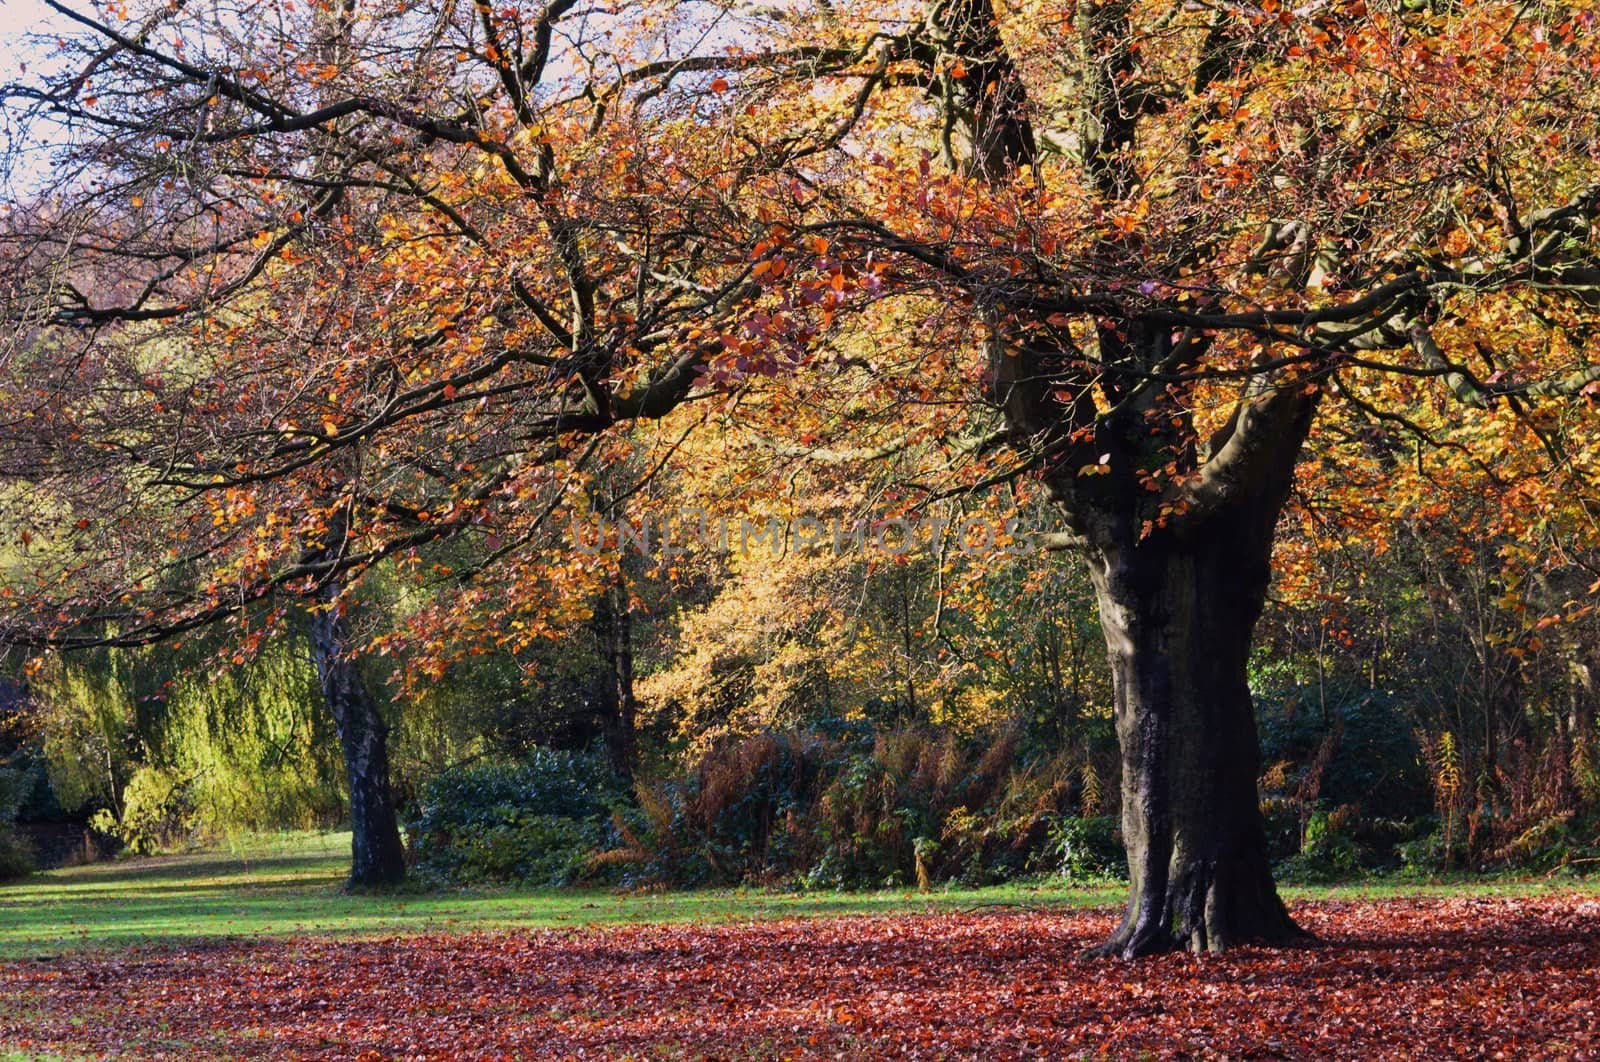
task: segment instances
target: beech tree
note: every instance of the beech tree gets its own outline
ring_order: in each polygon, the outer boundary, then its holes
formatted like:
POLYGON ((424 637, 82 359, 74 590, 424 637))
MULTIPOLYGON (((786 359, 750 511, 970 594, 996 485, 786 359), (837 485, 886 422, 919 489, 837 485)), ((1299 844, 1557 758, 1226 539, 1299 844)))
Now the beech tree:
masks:
POLYGON ((683 399, 720 341, 718 323, 749 288, 744 253, 728 268, 714 208, 695 197, 716 160, 665 124, 658 158, 639 155, 639 118, 615 97, 652 74, 602 76, 596 65, 693 22, 693 12, 632 22, 560 3, 534 12, 476 6, 225 4, 99 12, 58 3, 62 35, 40 45, 43 77, 7 87, 9 202, 3 252, 10 422, 5 465, 24 484, 5 514, 19 536, 40 545, 37 580, 9 590, 4 640, 34 648, 142 644, 231 621, 247 651, 298 602, 310 617, 313 650, 346 757, 355 827, 352 884, 385 884, 404 872, 386 771, 385 724, 355 665, 350 584, 384 561, 456 587, 377 650, 404 653, 417 682, 436 676, 455 634, 490 631, 509 650, 587 619, 613 578, 542 530, 556 505, 589 497, 588 475, 640 447, 601 436, 618 423, 659 417, 683 399), (467 533, 497 565, 491 580, 428 561, 427 544, 467 533), (560 35, 563 72, 550 70, 560 35))
POLYGON ((1561 465, 1560 433, 1585 430, 1550 410, 1600 392, 1592 348, 1600 286, 1595 12, 1534 2, 1240 4, 1129 0, 996 6, 989 0, 743 9, 694 6, 240 2, 91 11, 51 2, 74 27, 53 75, 5 90, 20 131, 8 158, 50 150, 56 181, 8 219, 3 305, 22 337, 7 385, 54 430, 37 461, 63 479, 130 477, 173 549, 87 548, 78 508, 51 527, 51 543, 93 557, 95 591, 32 592, 6 622, 6 638, 40 645, 161 638, 297 594, 324 617, 340 616, 343 581, 384 560, 425 568, 429 541, 481 533, 496 574, 449 573, 460 588, 406 647, 430 662, 439 633, 474 626, 503 645, 582 621, 611 575, 550 541, 547 515, 588 495, 587 473, 637 449, 636 421, 661 452, 708 408, 736 415, 746 386, 784 373, 842 387, 882 366, 821 357, 831 338, 891 305, 925 316, 936 385, 967 390, 961 443, 993 462, 982 483, 1031 478, 1049 492, 1063 527, 1050 543, 1083 554, 1097 593, 1114 684, 1132 887, 1125 922, 1101 950, 1123 956, 1299 936, 1273 886, 1256 798, 1258 748, 1245 664, 1270 579, 1274 530, 1319 409, 1348 402, 1408 425, 1417 403, 1456 402, 1462 416, 1506 416, 1506 445, 1535 447, 1561 465))
MULTIPOLYGON (((1257 742, 1246 669, 1250 638, 1270 581, 1273 533, 1318 406, 1370 385, 1360 375, 1432 377, 1467 410, 1531 406, 1600 390, 1600 370, 1586 355, 1595 321, 1595 222, 1600 200, 1593 135, 1573 122, 1592 98, 1593 14, 1485 4, 1379 10, 1357 2, 1296 10, 1105 3, 1077 5, 1060 47, 1029 51, 985 1, 934 4, 920 33, 944 118, 944 155, 954 179, 910 181, 919 207, 895 238, 971 300, 986 337, 990 389, 1017 451, 1044 481, 1090 568, 1109 648, 1122 753, 1123 823, 1133 881, 1126 919, 1102 950, 1130 957, 1183 944, 1194 950, 1299 936, 1273 888, 1256 798, 1257 742), (908 233, 929 221, 979 238, 938 242, 908 233), (1057 68, 1043 99, 1027 63, 1057 68), (951 202, 976 193, 982 207, 951 202)), ((878 228, 884 211, 864 208, 844 224, 878 228)))

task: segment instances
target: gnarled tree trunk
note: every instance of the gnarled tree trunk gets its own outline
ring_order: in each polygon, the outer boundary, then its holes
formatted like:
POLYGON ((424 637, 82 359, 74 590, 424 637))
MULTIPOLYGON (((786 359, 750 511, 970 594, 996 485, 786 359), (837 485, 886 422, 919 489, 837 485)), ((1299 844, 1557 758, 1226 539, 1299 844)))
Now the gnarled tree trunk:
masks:
POLYGON ((1198 532, 1179 539, 1163 535, 1126 548, 1094 551, 1090 562, 1114 679, 1116 725, 1122 757, 1122 823, 1130 870, 1130 896, 1123 923, 1099 951, 1129 957, 1177 948, 1219 951, 1243 941, 1284 942, 1302 936, 1275 892, 1258 801, 1259 746, 1246 670, 1251 633, 1267 592, 1271 524, 1260 513, 1242 512, 1214 519, 1198 532))
MULTIPOLYGON (((1070 531, 1064 538, 1087 554, 1108 647, 1122 765, 1123 826, 1131 873, 1129 905, 1122 925, 1099 951, 1129 957, 1180 947, 1217 951, 1244 940, 1279 942, 1301 936, 1274 889, 1256 788, 1260 754, 1246 672, 1252 632, 1268 591, 1273 533, 1316 408, 1319 380, 1270 367, 1245 375, 1229 422, 1201 446, 1192 376, 1219 333, 1185 326, 1200 305, 1185 291, 1182 256, 1154 261, 1139 239, 1107 233, 1094 254, 1146 282, 1138 288, 1152 303, 1142 311, 1136 298, 1073 316, 985 292, 990 398, 1004 415, 1012 446, 1037 466, 1070 531), (1173 279, 1170 302, 1162 306, 1157 274, 1165 268, 1173 279)), ((945 149, 952 166, 990 184, 1009 184, 1040 160, 1032 123, 1041 111, 1009 55, 994 0, 928 0, 924 44, 967 73, 940 93, 948 129, 965 132, 966 158, 945 149)), ((1078 57, 1074 150, 1087 187, 1112 211, 1129 208, 1147 179, 1129 155, 1140 118, 1161 108, 1159 97, 1142 89, 1128 2, 1081 4, 1073 48, 1078 57)), ((1202 47, 1188 89, 1198 99, 1233 65, 1237 49, 1226 20, 1216 20, 1202 47)))
MULTIPOLYGON (((1068 345, 1034 343, 1018 351, 990 350, 996 395, 1018 444, 1051 456, 1046 483, 1089 564, 1108 648, 1122 766, 1123 827, 1132 881, 1124 923, 1098 951, 1128 958, 1181 947, 1219 951, 1241 941, 1282 942, 1303 936, 1275 893, 1258 802, 1259 748, 1247 672, 1252 635, 1270 584, 1273 537, 1318 400, 1316 386, 1298 382, 1252 385, 1240 396, 1229 419, 1202 447, 1186 407, 1163 388, 1131 385, 1112 394, 1125 411, 1106 415, 1083 403, 1061 408, 1051 381, 1069 376, 1075 353, 1068 345)), ((1113 365, 1156 366, 1172 359, 1175 339, 1161 323, 1135 318, 1100 328, 1099 355, 1113 365)))

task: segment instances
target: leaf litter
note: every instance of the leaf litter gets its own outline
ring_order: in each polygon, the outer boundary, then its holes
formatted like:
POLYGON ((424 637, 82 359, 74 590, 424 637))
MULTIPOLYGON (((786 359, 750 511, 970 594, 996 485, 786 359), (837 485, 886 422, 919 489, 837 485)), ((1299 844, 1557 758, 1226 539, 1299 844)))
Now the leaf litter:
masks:
POLYGON ((1294 949, 1241 948, 1222 956, 1167 955, 1134 962, 1080 959, 1082 952, 1112 931, 1115 915, 1106 911, 1016 909, 717 925, 643 925, 618 928, 397 936, 365 939, 304 937, 138 947, 115 953, 85 952, 0 966, 0 1042, 25 1050, 146 1058, 439 1059, 543 1058, 983 1058, 1600 1058, 1600 901, 1572 894, 1531 899, 1471 898, 1315 902, 1296 905, 1294 914, 1319 940, 1294 949))

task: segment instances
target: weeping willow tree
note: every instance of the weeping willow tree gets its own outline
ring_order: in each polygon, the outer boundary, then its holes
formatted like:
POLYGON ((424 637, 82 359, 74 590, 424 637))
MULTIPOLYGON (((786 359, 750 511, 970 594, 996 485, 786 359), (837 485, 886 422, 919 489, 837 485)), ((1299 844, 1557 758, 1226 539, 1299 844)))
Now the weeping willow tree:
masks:
POLYGON ((341 818, 343 797, 338 763, 319 705, 316 677, 304 645, 292 637, 268 643, 254 658, 223 670, 206 667, 209 654, 200 649, 113 650, 41 660, 31 684, 35 706, 31 729, 48 767, 52 788, 64 809, 99 811, 98 821, 136 847, 148 848, 187 835, 221 835, 246 830, 327 825, 341 818))

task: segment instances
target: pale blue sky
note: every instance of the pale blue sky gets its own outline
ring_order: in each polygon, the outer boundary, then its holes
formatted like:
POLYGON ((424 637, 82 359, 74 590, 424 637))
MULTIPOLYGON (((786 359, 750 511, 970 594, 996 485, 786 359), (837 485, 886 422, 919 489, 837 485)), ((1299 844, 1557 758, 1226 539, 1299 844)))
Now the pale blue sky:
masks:
POLYGON ((30 57, 22 37, 30 31, 47 29, 52 26, 62 24, 60 16, 36 0, 0 0, 0 82, 13 80, 18 73, 18 64, 29 61, 30 57))

